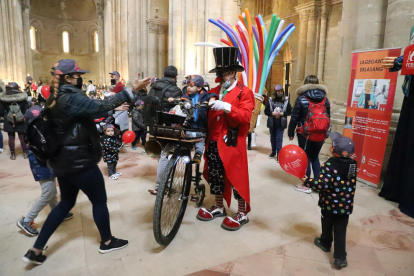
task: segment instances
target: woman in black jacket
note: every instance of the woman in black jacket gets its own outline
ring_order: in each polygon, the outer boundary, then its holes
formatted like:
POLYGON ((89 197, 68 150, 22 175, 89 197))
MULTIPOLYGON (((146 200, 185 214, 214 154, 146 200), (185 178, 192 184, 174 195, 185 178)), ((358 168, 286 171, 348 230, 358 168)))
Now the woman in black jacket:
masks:
MULTIPOLYGON (((319 81, 317 77, 313 75, 308 75, 305 80, 304 85, 297 89, 296 93, 298 97, 295 103, 289 125, 288 132, 289 139, 293 141, 296 127, 304 125, 308 111, 309 105, 310 105, 309 100, 315 103, 320 103, 326 98, 325 105, 328 116, 330 117, 330 105, 329 101, 326 97, 328 90, 325 86, 319 85, 319 81)), ((304 149, 308 158, 308 166, 306 174, 309 178, 311 174, 311 166, 313 171, 314 179, 318 177, 320 173, 319 153, 325 141, 317 142, 308 140, 299 133, 297 134, 299 146, 304 149)), ((305 189, 304 192, 310 192, 309 190, 305 189)))
MULTIPOLYGON (((102 151, 99 141, 99 136, 92 117, 100 113, 106 113, 121 105, 125 102, 131 102, 134 98, 132 92, 125 90, 105 100, 90 100, 82 90, 82 79, 81 75, 90 71, 81 70, 74 60, 66 59, 56 62, 53 68, 59 79, 59 93, 51 93, 46 104, 46 115, 56 136, 57 140, 61 142, 61 148, 54 157, 47 160, 47 164, 57 175, 61 192, 61 201, 50 213, 32 249, 27 252, 22 260, 36 264, 42 264, 47 257, 42 255, 42 251, 48 240, 75 204, 79 189, 87 195, 93 206, 93 216, 101 237, 100 254, 127 247, 128 241, 115 238, 111 234, 108 209, 106 203, 107 199, 104 180, 102 174, 97 165, 102 157, 102 151)), ((136 89, 140 89, 149 82, 149 78, 134 82, 136 89)))
POLYGON ((11 154, 10 157, 11 161, 16 159, 15 150, 15 137, 17 132, 23 152, 24 158, 27 159, 27 155, 28 149, 26 144, 24 140, 25 127, 25 123, 22 116, 14 116, 12 117, 11 122, 7 117, 10 111, 10 107, 11 105, 19 108, 22 115, 26 112, 29 107, 29 104, 27 100, 28 97, 26 93, 23 93, 17 83, 11 81, 6 87, 6 91, 0 94, 0 117, 4 117, 4 131, 8 133, 9 141, 9 146, 11 154))
POLYGON ((265 113, 268 117, 267 123, 270 133, 272 151, 268 158, 273 159, 276 155, 277 163, 278 161, 279 153, 282 148, 283 144, 283 137, 284 131, 287 127, 287 116, 291 116, 291 105, 288 98, 286 97, 282 85, 276 85, 274 89, 274 93, 269 99, 265 107, 265 113))

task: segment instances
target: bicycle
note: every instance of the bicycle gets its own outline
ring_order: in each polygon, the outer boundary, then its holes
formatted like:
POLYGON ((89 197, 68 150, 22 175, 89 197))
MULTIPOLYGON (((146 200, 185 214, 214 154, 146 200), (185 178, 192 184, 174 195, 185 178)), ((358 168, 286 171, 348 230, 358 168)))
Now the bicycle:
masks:
POLYGON ((169 160, 159 185, 155 203, 153 219, 153 230, 156 241, 161 245, 166 246, 173 240, 179 229, 186 210, 188 200, 195 202, 197 207, 201 206, 205 197, 205 184, 200 184, 201 180, 200 164, 196 164, 191 161, 191 151, 195 144, 206 138, 205 130, 188 128, 188 122, 192 117, 192 111, 200 106, 195 106, 188 102, 180 103, 183 108, 185 116, 159 112, 159 119, 165 124, 169 124, 173 126, 155 125, 149 126, 150 139, 146 145, 146 151, 150 156, 155 157, 161 154, 162 149, 169 148, 167 155, 169 160), (194 183, 194 194, 190 195, 191 183, 194 183), (193 175, 193 164, 195 164, 195 172, 193 175))

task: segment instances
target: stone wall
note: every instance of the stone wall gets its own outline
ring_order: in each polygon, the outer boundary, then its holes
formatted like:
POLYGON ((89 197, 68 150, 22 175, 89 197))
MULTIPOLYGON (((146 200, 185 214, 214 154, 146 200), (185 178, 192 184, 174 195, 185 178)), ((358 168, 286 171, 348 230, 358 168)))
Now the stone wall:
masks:
POLYGON ((95 54, 93 34, 97 29, 97 20, 79 21, 63 21, 59 19, 46 18, 42 16, 30 14, 30 24, 35 27, 37 32, 36 38, 37 50, 32 50, 33 64, 33 71, 32 75, 35 81, 40 79, 45 80, 50 79, 50 69, 55 62, 61 59, 74 59, 79 65, 83 69, 91 71, 91 73, 84 75, 85 80, 91 80, 96 84, 100 84, 101 80, 99 78, 98 53, 95 54), (67 31, 69 34, 69 53, 63 53, 62 31, 67 31))

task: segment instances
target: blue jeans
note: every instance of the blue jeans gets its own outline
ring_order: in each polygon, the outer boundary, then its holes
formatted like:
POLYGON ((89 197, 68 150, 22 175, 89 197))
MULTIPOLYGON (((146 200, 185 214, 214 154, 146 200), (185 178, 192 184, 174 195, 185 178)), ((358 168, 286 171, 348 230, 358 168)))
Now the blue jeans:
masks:
POLYGON ((273 129, 270 129, 270 138, 272 150, 272 154, 274 154, 279 153, 282 148, 283 144, 283 139, 284 129, 282 128, 278 128, 274 127, 273 129))
POLYGON ((305 151, 308 158, 308 166, 306 174, 309 178, 311 174, 311 168, 312 166, 313 176, 315 178, 319 178, 320 172, 320 167, 319 154, 324 143, 323 141, 321 142, 310 141, 310 140, 306 141, 306 140, 300 133, 297 134, 299 146, 300 147, 305 150, 305 151), (306 145, 306 149, 305 149, 305 145, 306 145))
POLYGON ((74 206, 76 202, 79 190, 82 190, 88 197, 92 204, 93 217, 96 225, 100 233, 101 241, 105 242, 110 240, 112 236, 110 228, 109 213, 107 206, 107 198, 104 179, 98 166, 76 173, 57 174, 57 176, 61 193, 61 201, 50 213, 46 220, 34 245, 34 248, 39 249, 43 249, 50 237, 62 222, 68 213, 74 206))

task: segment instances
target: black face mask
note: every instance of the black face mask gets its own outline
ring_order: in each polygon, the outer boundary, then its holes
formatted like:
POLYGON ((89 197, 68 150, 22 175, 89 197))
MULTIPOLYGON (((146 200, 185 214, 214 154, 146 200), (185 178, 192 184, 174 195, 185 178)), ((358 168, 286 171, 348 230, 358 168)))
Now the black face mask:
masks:
POLYGON ((111 79, 111 85, 116 85, 116 80, 115 79, 111 79))
POLYGON ((77 77, 77 84, 74 86, 80 89, 82 89, 83 82, 83 78, 79 77, 78 79, 77 77))

